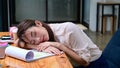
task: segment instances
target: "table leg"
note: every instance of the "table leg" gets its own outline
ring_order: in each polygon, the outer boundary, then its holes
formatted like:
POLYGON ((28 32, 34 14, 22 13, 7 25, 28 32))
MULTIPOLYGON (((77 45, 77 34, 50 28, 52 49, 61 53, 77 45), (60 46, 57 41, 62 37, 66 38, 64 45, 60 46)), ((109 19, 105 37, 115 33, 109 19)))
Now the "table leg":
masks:
POLYGON ((100 9, 99 5, 100 6, 97 2, 97 6, 96 17, 97 17, 96 20, 96 32, 100 31, 99 30, 99 7, 100 9))
POLYGON ((120 6, 119 4, 118 11, 118 30, 120 27, 120 6))
POLYGON ((102 5, 102 16, 101 20, 102 18, 101 22, 102 20, 101 25, 101 32, 103 35, 103 19, 104 9, 104 5, 102 5))

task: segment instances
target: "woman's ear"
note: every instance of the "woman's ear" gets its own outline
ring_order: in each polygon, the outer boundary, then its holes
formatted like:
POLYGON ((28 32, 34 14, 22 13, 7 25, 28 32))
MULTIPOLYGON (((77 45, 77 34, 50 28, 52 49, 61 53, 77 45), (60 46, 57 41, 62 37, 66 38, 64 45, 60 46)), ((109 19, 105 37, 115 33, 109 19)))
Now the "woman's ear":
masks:
POLYGON ((39 20, 35 20, 36 27, 37 26, 42 26, 42 24, 39 20))

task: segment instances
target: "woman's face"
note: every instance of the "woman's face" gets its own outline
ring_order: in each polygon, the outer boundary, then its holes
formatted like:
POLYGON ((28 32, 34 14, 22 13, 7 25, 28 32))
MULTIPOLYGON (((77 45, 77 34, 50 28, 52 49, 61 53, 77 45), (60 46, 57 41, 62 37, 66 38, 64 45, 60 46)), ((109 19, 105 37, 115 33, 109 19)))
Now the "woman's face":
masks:
POLYGON ((44 27, 40 26, 34 26, 26 30, 25 34, 23 36, 23 40, 28 43, 30 44, 34 44, 37 45, 41 43, 41 42, 48 41, 49 40, 49 36, 47 31, 44 27))

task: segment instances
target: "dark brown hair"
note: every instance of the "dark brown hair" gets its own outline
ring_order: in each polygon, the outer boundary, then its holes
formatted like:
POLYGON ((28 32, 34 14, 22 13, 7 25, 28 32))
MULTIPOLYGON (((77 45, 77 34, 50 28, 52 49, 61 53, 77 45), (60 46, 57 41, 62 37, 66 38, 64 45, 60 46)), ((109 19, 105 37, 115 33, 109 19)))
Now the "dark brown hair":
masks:
MULTIPOLYGON (((21 22, 20 23, 17 27, 18 27, 17 35, 19 39, 18 44, 19 48, 20 47, 20 43, 21 41, 25 43, 25 42, 22 38, 22 36, 28 28, 33 27, 31 26, 36 26, 35 21, 36 20, 27 19, 25 20, 24 20, 21 22)), ((55 41, 53 32, 49 26, 45 23, 41 22, 42 25, 45 29, 46 27, 47 32, 48 30, 49 37, 49 41, 55 41)))

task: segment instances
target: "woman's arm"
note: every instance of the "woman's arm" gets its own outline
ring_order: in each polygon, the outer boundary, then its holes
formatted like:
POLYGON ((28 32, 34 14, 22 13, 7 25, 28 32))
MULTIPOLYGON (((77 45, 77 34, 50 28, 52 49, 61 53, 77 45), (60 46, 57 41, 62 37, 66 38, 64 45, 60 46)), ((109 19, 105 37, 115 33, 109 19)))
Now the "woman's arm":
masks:
POLYGON ((23 42, 21 40, 18 46, 19 39, 18 38, 15 42, 14 40, 14 44, 19 47, 26 49, 35 49, 35 50, 49 53, 58 54, 56 55, 61 54, 61 51, 58 49, 52 46, 50 46, 45 49, 40 50, 40 46, 38 45, 26 44, 23 42))
POLYGON ((84 66, 88 66, 90 64, 83 59, 71 49, 62 44, 56 43, 60 46, 57 47, 62 50, 74 60, 80 64, 84 66))
POLYGON ((38 49, 43 50, 47 48, 47 47, 52 46, 59 49, 63 51, 68 55, 74 60, 80 64, 84 66, 86 66, 90 64, 87 62, 78 55, 71 49, 62 44, 58 42, 44 42, 39 45, 41 47, 38 49))

